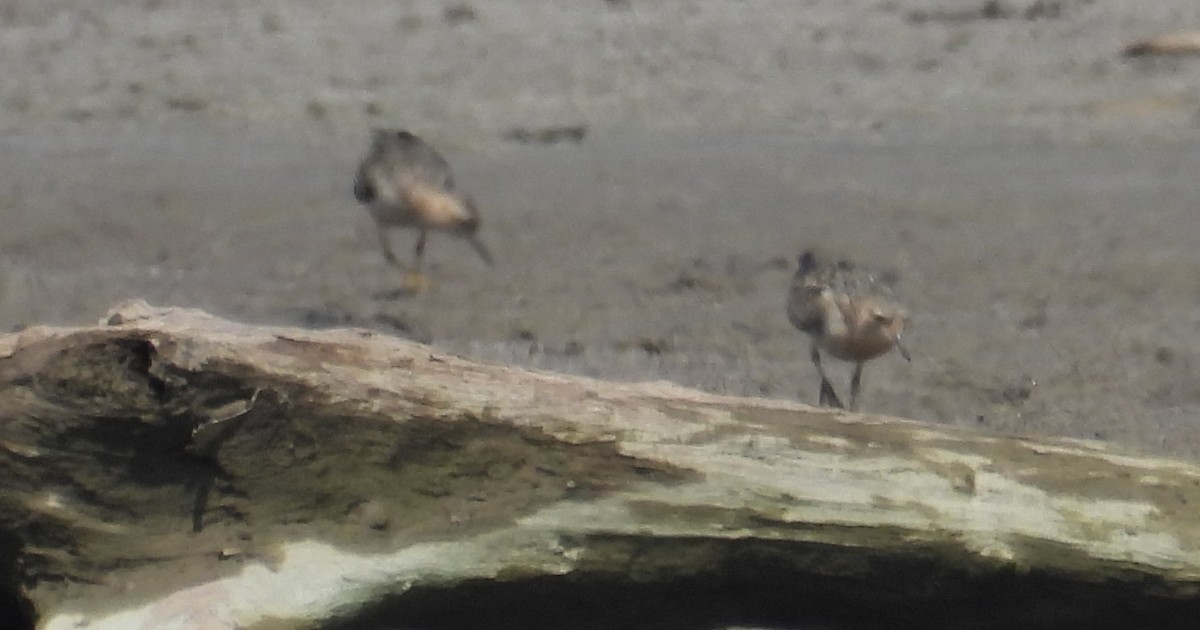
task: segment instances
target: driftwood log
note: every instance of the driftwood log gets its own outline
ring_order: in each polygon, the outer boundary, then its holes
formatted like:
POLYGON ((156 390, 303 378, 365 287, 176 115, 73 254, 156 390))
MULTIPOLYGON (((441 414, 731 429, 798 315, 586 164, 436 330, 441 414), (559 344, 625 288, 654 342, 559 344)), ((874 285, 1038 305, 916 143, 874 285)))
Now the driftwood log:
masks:
POLYGON ((713 396, 666 383, 620 384, 475 363, 417 344, 362 330, 314 330, 243 325, 187 309, 159 309, 134 301, 117 307, 99 327, 29 329, 0 339, 0 607, 16 627, 109 629, 146 628, 617 627, 712 628, 735 624, 787 627, 1023 628, 1044 627, 1191 627, 1200 612, 1200 466, 1131 455, 1103 443, 1014 438, 813 408, 789 401, 713 396))

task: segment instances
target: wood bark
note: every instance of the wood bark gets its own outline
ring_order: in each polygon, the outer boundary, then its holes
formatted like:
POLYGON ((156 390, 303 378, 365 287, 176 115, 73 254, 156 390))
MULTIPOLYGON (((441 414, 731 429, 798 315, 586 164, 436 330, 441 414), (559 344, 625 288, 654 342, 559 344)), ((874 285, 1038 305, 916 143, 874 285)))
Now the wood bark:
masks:
POLYGON ((536 626, 565 605, 599 624, 618 610, 712 623, 769 623, 794 626, 808 619, 913 627, 1034 627, 1040 624, 1147 622, 1200 613, 1200 468, 1191 463, 1134 455, 1104 443, 991 435, 866 414, 817 409, 786 400, 721 397, 661 382, 622 384, 472 362, 426 346, 364 330, 316 330, 239 324, 198 311, 129 302, 94 327, 36 327, 0 338, 0 558, 11 561, 1 585, 30 604, 41 628, 155 627, 348 627, 358 619, 399 619, 460 627, 536 626), (529 613, 541 597, 560 605, 529 613))

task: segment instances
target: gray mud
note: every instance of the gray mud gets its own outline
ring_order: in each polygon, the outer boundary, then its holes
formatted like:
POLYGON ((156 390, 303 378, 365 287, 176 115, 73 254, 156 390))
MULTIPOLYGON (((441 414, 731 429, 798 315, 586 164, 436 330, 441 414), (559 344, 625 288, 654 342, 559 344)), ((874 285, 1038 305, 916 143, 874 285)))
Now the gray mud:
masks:
MULTIPOLYGON (((915 362, 885 356, 866 369, 864 406, 871 411, 1008 432, 1111 439, 1151 452, 1200 457, 1200 249, 1200 219, 1196 219, 1200 59, 1123 59, 1120 47, 1132 39, 1200 22, 1200 5, 1184 0, 1152 3, 1092 0, 959 2, 604 2, 558 7, 516 0, 452 9, 441 3, 356 2, 353 12, 319 3, 16 2, 0 6, 0 47, 16 62, 0 91, 0 325, 92 322, 121 297, 200 307, 240 319, 322 326, 365 326, 419 339, 471 357, 626 380, 667 379, 714 391, 816 400, 817 384, 804 339, 785 320, 783 302, 795 255, 806 245, 894 270, 915 317, 908 340, 915 362), (371 125, 407 126, 442 148, 484 211, 484 234, 499 262, 486 269, 464 243, 434 236, 427 259, 431 291, 401 296, 402 273, 383 264, 368 217, 349 195, 352 172, 371 125), (553 145, 540 128, 585 129, 553 145)), ((397 234, 397 251, 407 251, 413 236, 397 234)))

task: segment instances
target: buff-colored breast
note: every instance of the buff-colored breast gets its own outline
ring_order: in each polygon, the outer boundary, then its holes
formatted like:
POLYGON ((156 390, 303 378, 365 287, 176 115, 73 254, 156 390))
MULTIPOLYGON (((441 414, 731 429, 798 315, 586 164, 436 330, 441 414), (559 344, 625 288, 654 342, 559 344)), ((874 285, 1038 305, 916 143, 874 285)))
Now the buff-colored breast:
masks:
POLYGON ((413 223, 427 229, 450 230, 471 220, 470 214, 461 200, 456 196, 443 190, 423 184, 417 184, 406 188, 405 194, 407 201, 413 212, 413 223))

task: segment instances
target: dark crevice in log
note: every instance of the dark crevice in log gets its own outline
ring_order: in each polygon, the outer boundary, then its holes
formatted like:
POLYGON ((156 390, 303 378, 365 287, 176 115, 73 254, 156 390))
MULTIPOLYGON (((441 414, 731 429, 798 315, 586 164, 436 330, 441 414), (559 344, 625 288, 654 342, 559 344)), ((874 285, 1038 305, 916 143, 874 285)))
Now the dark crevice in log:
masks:
POLYGON ((161 409, 168 384, 151 372, 155 352, 152 342, 144 339, 116 339, 78 346, 68 345, 43 360, 34 375, 31 387, 44 399, 67 407, 84 414, 102 416, 117 410, 150 413, 161 409))
POLYGON ((579 571, 566 576, 544 576, 511 580, 471 580, 449 587, 420 586, 350 618, 325 624, 321 630, 378 630, 382 628, 419 628, 423 630, 593 629, 694 630, 735 627, 861 630, 950 630, 1073 629, 1101 630, 1143 627, 1160 629, 1193 628, 1200 615, 1200 601, 1131 596, 1127 583, 1088 584, 1039 571, 1021 572, 1001 567, 991 572, 949 570, 939 560, 877 556, 869 549, 809 549, 790 543, 698 540, 662 541, 661 548, 641 550, 665 562, 699 553, 720 556, 704 574, 673 575, 640 555, 632 560, 629 572, 579 571), (813 570, 814 558, 827 557, 829 574, 813 570), (864 572, 843 570, 847 563, 870 567, 864 572))
MULTIPOLYGON (((64 497, 71 513, 53 517, 38 513, 33 522, 11 524, 25 542, 54 553, 26 555, 23 577, 50 589, 73 594, 71 585, 104 582, 118 569, 151 568, 163 554, 195 554, 193 560, 171 559, 197 573, 237 572, 238 562, 211 565, 235 539, 237 553, 248 558, 271 553, 276 544, 293 536, 308 536, 366 551, 379 548, 394 534, 416 541, 448 538, 510 525, 514 518, 559 500, 587 500, 636 483, 670 483, 694 477, 689 472, 623 455, 611 441, 570 444, 537 429, 518 428, 468 413, 446 418, 351 416, 315 397, 292 396, 285 383, 261 379, 246 381, 214 369, 205 373, 186 373, 159 368, 167 377, 166 393, 154 404, 183 410, 138 416, 139 408, 105 409, 107 416, 57 409, 42 418, 60 431, 27 442, 48 454, 32 461, 0 457, 0 463, 22 473, 36 465, 37 487, 64 497), (197 450, 194 428, 205 426, 204 410, 239 402, 246 401, 245 412, 222 418, 208 447, 197 450), (141 534, 132 538, 95 530, 79 517, 105 523, 138 523, 141 534), (366 534, 377 527, 387 534, 366 534)), ((153 580, 165 593, 194 581, 182 567, 174 577, 153 580)))
POLYGON ((151 626, 182 603, 210 626, 237 612, 239 623, 336 630, 519 628, 725 628, 736 624, 775 628, 1192 628, 1200 613, 1195 577, 1200 536, 1192 507, 1200 503, 1200 467, 1131 455, 1106 445, 986 435, 874 416, 831 413, 780 401, 715 397, 663 384, 618 385, 471 363, 420 346, 358 331, 273 331, 225 322, 197 312, 168 310, 123 328, 30 330, 0 346, 0 600, 0 627, 32 627, 36 611, 44 624, 82 614, 93 627, 121 630, 127 613, 151 626), (314 589, 318 602, 288 603, 292 585, 330 577, 346 589, 314 589), (270 609, 235 611, 230 599, 248 589, 270 609))
POLYGON ((19 538, 11 532, 0 530, 0 618, 3 622, 2 627, 14 630, 32 630, 36 623, 34 610, 30 601, 23 595, 18 562, 21 546, 19 538))

